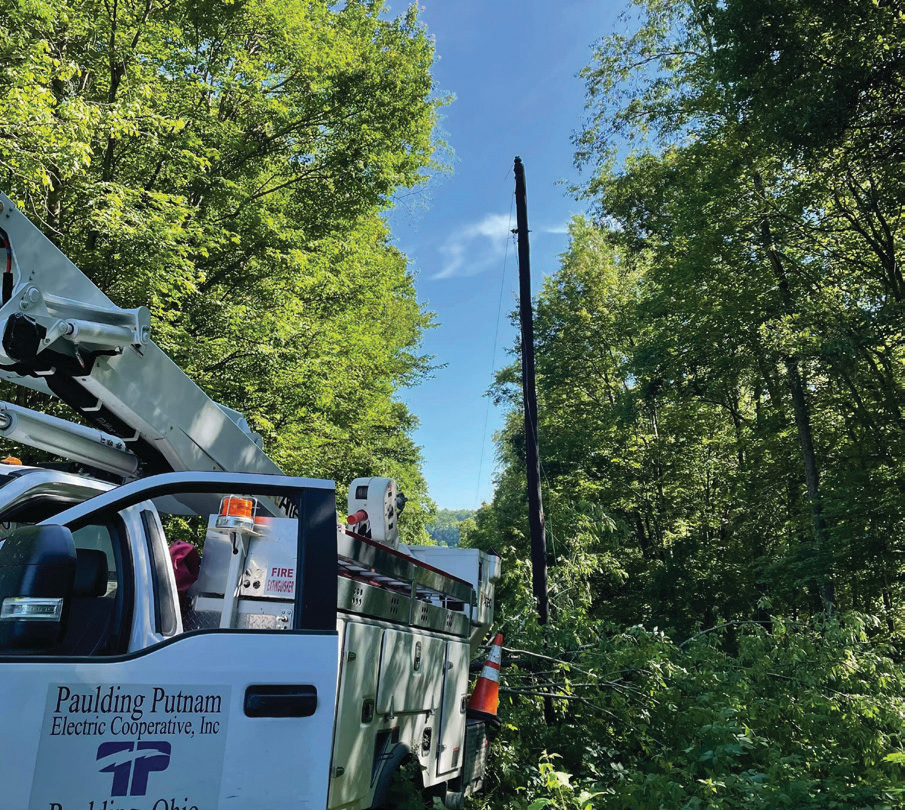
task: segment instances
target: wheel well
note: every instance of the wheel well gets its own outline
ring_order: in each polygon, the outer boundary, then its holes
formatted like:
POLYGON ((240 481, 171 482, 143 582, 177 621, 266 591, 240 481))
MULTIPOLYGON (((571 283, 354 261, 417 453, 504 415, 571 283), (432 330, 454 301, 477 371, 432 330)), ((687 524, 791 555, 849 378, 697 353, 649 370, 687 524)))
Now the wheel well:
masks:
POLYGON ((386 806, 385 803, 388 797, 388 792, 394 776, 407 761, 414 760, 414 756, 407 745, 397 742, 390 751, 389 755, 382 766, 377 780, 377 784, 371 806, 372 810, 377 810, 386 806))

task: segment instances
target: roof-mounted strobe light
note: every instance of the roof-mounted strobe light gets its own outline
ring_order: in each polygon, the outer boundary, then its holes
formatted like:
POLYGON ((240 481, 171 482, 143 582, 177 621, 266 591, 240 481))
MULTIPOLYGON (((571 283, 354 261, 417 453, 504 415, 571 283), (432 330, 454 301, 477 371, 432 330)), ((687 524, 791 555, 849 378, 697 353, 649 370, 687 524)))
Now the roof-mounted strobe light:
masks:
POLYGON ((246 498, 235 495, 229 495, 222 498, 219 511, 215 521, 215 530, 227 535, 231 544, 232 552, 226 574, 226 582, 220 620, 220 629, 233 628, 236 616, 241 578, 245 568, 251 542, 254 538, 262 536, 256 529, 258 504, 255 498, 246 498))
POLYGON ((243 531, 250 531, 255 529, 255 514, 257 507, 257 503, 255 499, 242 498, 234 495, 228 495, 221 500, 219 514, 216 521, 216 527, 222 529, 229 529, 243 531))

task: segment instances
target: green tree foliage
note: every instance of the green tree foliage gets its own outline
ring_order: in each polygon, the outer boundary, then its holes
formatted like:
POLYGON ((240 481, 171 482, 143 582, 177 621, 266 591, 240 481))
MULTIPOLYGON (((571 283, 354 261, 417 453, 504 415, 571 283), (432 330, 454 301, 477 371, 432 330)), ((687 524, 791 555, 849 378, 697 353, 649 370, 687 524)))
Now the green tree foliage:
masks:
MULTIPOLYGON (((529 565, 519 549, 522 539, 516 532, 505 548, 499 624, 506 637, 501 682, 502 733, 493 748, 487 791, 473 806, 495 810, 523 808, 729 808, 826 807, 889 808, 901 805, 905 784, 901 732, 905 711, 905 680, 898 643, 884 638, 880 620, 853 613, 794 620, 780 618, 720 621, 679 636, 661 629, 606 619, 627 606, 601 603, 601 595, 616 590, 630 572, 620 569, 619 530, 583 506, 570 512, 570 529, 560 535, 558 563, 550 569, 551 624, 541 629, 535 620, 529 565), (545 724, 542 700, 552 697, 555 706, 551 723, 545 724)), ((486 507, 470 540, 479 543, 492 511, 486 507)))
POLYGON ((466 530, 472 523, 472 519, 475 514, 473 510, 460 510, 438 509, 432 521, 427 528, 432 540, 440 544, 454 547, 459 545, 460 536, 463 526, 466 530))
POLYGON ((418 185, 438 146, 433 134, 438 106, 429 70, 434 49, 413 8, 394 20, 376 0, 291 2, 176 0, 0 0, 0 183, 32 219, 121 306, 150 305, 155 339, 212 397, 242 411, 264 436, 267 450, 288 472, 332 477, 343 483, 356 475, 394 474, 412 500, 408 523, 422 525, 427 504, 417 450, 409 437, 415 418, 392 396, 398 386, 416 382, 429 366, 418 350, 421 332, 431 321, 417 301, 406 259, 390 244, 381 213, 397 190, 418 185))
POLYGON ((550 561, 551 625, 540 629, 531 614, 519 367, 502 371, 492 390, 512 408, 498 447, 503 466, 492 505, 479 510, 466 542, 502 550, 504 577, 498 589, 509 654, 503 682, 503 729, 488 807, 886 807, 902 805, 902 610, 905 363, 900 253, 905 236, 902 135, 905 10, 901 3, 639 1, 630 13, 631 31, 602 39, 586 72, 589 120, 576 137, 577 161, 589 173, 581 192, 592 213, 571 223, 571 242, 559 271, 546 280, 535 302, 539 417, 550 561), (542 697, 554 695, 556 723, 543 724, 542 697))
POLYGON ((897 494, 901 488, 901 311, 896 249, 901 237, 901 157, 863 134, 883 121, 899 96, 887 89, 888 40, 865 32, 884 30, 901 52, 901 22, 891 6, 847 14, 820 2, 807 9, 780 5, 768 11, 745 3, 646 7, 638 34, 604 43, 587 73, 590 97, 601 114, 579 138, 580 156, 595 168, 587 190, 613 227, 608 238, 624 261, 644 269, 638 309, 640 326, 628 368, 649 407, 713 408, 708 425, 722 426, 735 441, 724 448, 714 484, 740 493, 730 501, 741 508, 760 480, 780 488, 762 506, 776 528, 765 531, 762 517, 740 533, 731 527, 750 516, 725 513, 726 531, 746 540, 748 555, 794 586, 820 587, 826 600, 870 611, 882 595, 887 611, 899 596, 886 575, 901 554, 902 514, 897 494), (803 80, 823 99, 823 84, 855 82, 861 89, 844 116, 817 101, 814 112, 776 71, 802 59, 812 65, 803 80), (635 148, 620 167, 605 157, 620 133, 634 138, 635 148), (775 102, 799 111, 772 121, 760 112, 775 102), (798 44, 814 40, 817 52, 801 57, 798 44), (803 118, 815 126, 814 137, 802 135, 803 118))

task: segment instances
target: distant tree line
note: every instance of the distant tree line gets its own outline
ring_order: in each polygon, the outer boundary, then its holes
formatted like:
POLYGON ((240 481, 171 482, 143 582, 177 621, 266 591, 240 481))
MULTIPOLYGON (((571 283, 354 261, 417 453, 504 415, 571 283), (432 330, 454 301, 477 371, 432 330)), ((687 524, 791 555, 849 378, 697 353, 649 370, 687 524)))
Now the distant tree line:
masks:
POLYGON ((466 521, 465 531, 473 522, 474 510, 460 510, 438 509, 434 517, 426 527, 428 533, 433 541, 446 546, 455 547, 459 545, 460 533, 466 521))

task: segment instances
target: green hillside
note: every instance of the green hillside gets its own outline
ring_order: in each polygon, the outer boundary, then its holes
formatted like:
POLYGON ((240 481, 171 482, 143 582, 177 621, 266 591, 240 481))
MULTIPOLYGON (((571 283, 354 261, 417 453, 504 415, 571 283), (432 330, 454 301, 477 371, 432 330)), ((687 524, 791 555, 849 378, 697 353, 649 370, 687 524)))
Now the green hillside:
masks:
POLYGON ((458 510, 440 509, 432 523, 425 527, 432 540, 440 544, 454 547, 459 545, 462 524, 473 519, 475 510, 458 510))

